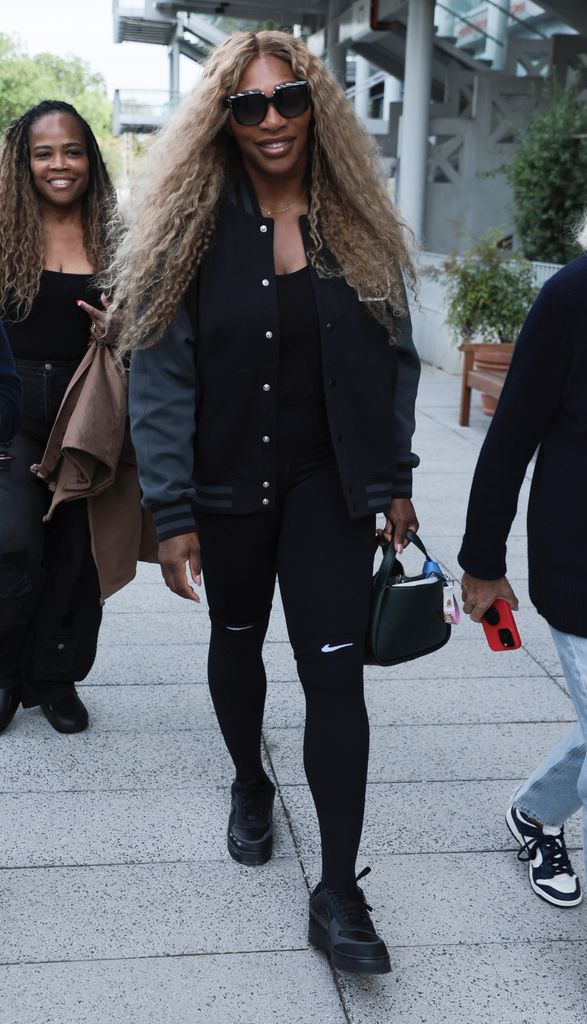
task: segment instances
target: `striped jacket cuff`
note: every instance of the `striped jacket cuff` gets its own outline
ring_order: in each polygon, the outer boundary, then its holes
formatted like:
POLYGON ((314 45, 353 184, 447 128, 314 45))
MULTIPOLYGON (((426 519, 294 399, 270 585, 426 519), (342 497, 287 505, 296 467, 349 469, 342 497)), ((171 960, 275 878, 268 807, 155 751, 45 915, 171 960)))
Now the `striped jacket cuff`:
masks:
POLYGON ((413 472, 411 467, 400 467, 397 472, 393 482, 393 498, 404 498, 411 499, 413 487, 413 472))
POLYGON ((151 509, 159 542, 177 536, 197 531, 198 529, 191 505, 186 503, 173 505, 161 506, 151 509))

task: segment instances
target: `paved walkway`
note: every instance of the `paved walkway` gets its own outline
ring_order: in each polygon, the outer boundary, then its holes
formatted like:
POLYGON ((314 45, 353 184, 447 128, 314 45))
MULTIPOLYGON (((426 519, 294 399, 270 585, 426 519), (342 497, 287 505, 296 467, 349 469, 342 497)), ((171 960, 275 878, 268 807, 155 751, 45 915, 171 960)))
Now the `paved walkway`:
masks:
MULTIPOLYGON (((563 912, 541 902, 531 893, 502 818, 511 790, 574 719, 549 634, 527 600, 523 514, 513 527, 509 561, 511 579, 521 598, 520 628, 526 647, 515 654, 491 654, 478 627, 466 621, 441 653, 395 670, 367 669, 372 744, 366 825, 358 866, 373 866, 365 887, 378 926, 390 945, 393 973, 376 980, 337 976, 306 941, 307 893, 319 870, 317 828, 302 770, 302 698, 279 607, 275 608, 266 648, 269 688, 265 735, 265 760, 279 787, 275 859, 262 869, 240 868, 229 859, 224 845, 231 767, 218 733, 205 684, 208 615, 166 592, 156 567, 143 567, 136 582, 108 603, 97 664, 82 690, 93 720, 87 734, 58 737, 38 712, 21 712, 0 740, 0 818, 3 828, 0 880, 0 1019, 3 1024, 442 1024, 497 1022, 501 1024, 585 1024, 587 905, 563 912)), ((434 554, 455 570, 469 484, 486 422, 477 410, 469 430, 457 428, 458 379, 427 367, 420 394, 416 450, 422 455, 415 496, 423 537, 434 554)), ((568 830, 576 865, 581 866, 577 821, 568 830)))

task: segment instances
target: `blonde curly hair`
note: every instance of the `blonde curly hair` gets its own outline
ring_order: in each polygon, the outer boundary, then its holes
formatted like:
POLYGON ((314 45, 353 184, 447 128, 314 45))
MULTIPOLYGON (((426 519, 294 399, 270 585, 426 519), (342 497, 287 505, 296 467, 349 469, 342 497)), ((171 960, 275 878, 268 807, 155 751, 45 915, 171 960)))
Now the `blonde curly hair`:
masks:
POLYGON ((39 200, 30 169, 29 132, 32 125, 44 115, 56 113, 68 114, 78 122, 84 135, 89 165, 89 186, 83 198, 82 213, 85 252, 96 272, 103 272, 109 260, 116 217, 116 194, 94 135, 88 123, 70 104, 57 100, 44 100, 15 119, 6 130, 0 153, 0 315, 10 322, 27 318, 39 289, 46 256, 46 241, 39 200))
POLYGON ((183 101, 145 156, 137 189, 133 191, 126 232, 105 284, 114 294, 113 308, 124 307, 123 325, 119 339, 120 355, 135 347, 153 345, 161 338, 205 253, 214 232, 217 209, 234 161, 234 144, 225 128, 230 111, 223 105, 226 96, 236 91, 245 68, 254 57, 271 55, 289 63, 295 79, 309 82, 313 110, 309 218, 309 228, 313 244, 308 258, 322 277, 343 276, 360 296, 373 299, 367 307, 395 338, 397 319, 406 309, 403 273, 415 288, 415 271, 405 229, 382 183, 377 147, 356 118, 341 88, 320 59, 310 54, 302 41, 282 31, 235 32, 208 57, 200 83, 183 101), (328 250, 337 262, 334 269, 328 250))

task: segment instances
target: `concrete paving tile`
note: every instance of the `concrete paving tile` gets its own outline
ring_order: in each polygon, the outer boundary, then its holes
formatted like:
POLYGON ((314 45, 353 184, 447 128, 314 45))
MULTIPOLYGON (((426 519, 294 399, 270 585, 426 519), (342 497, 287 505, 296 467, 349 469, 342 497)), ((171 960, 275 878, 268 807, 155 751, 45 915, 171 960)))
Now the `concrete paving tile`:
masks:
MULTIPOLYGON (((371 728, 369 779, 373 782, 405 782, 435 780, 474 781, 524 778, 533 770, 540 757, 560 740, 569 727, 560 723, 498 724, 470 726, 431 726, 371 728)), ((265 732, 269 752, 281 785, 305 784, 302 764, 302 730, 268 727, 265 732)))
POLYGON ((162 579, 151 582, 140 582, 136 580, 132 582, 123 589, 107 599, 105 617, 114 613, 118 615, 160 612, 171 612, 177 615, 196 615, 201 614, 208 615, 207 606, 203 603, 199 605, 181 598, 169 591, 162 579))
POLYGON ((210 634, 210 624, 208 616, 202 610, 191 614, 177 614, 171 611, 163 612, 144 612, 122 615, 105 615, 99 638, 100 647, 110 648, 121 645, 133 645, 140 643, 142 647, 157 648, 164 646, 170 641, 175 644, 188 645, 208 642, 210 634))
POLYGON ((421 678, 425 674, 430 679, 482 678, 489 681, 493 678, 519 677, 540 675, 540 666, 522 649, 511 652, 494 652, 490 650, 480 628, 471 623, 470 629, 476 632, 471 636, 463 635, 459 638, 460 626, 455 629, 449 643, 433 654, 404 664, 388 668, 376 666, 368 666, 365 671, 365 677, 369 679, 389 679, 391 683, 397 678, 412 679, 421 678))
POLYGON ((478 1024, 551 1024, 554 1020, 568 1024, 584 1024, 587 1014, 585 995, 587 988, 587 944, 583 942, 520 943, 452 947, 396 948, 391 949, 392 973, 384 978, 363 978, 338 975, 345 1005, 351 1024, 467 1024, 474 1020, 478 1024))
MULTIPOLYGON (((170 684, 163 689, 161 685, 94 685, 90 682, 78 684, 78 690, 88 709, 92 732, 130 732, 142 734, 205 729, 217 730, 218 726, 207 685, 186 684, 182 686, 170 684)), ((39 709, 20 709, 7 733, 36 737, 46 731, 46 721, 39 709)))
MULTIPOLYGON (((529 886, 526 865, 519 862, 512 852, 464 853, 389 855, 381 854, 371 860, 371 874, 361 882, 368 902, 374 909, 372 916, 377 930, 391 947, 458 945, 460 953, 471 944, 490 944, 523 940, 528 943, 573 940, 587 941, 587 903, 561 910, 538 898, 529 886)), ((319 861, 308 857, 303 863, 310 879, 319 878, 319 861)), ((577 854, 574 865, 584 877, 583 867, 577 854)), ((365 863, 359 859, 358 868, 365 863)))
POLYGON ((1 962, 8 963, 170 956, 185 954, 283 950, 304 948, 307 944, 307 890, 297 861, 279 857, 265 866, 248 869, 232 861, 101 867, 74 867, 7 870, 0 872, 3 913, 0 923, 1 962), (265 897, 270 887, 271 899, 265 897))
POLYGON ((0 746, 0 792, 102 791, 171 788, 190 788, 206 783, 217 785, 232 777, 233 767, 218 730, 163 732, 158 734, 106 733, 93 732, 92 728, 83 733, 70 736, 56 735, 45 720, 43 731, 32 740, 30 735, 19 736, 16 718, 10 731, 4 734, 0 746))
POLYGON ((333 979, 323 957, 315 951, 289 951, 285 952, 247 953, 220 956, 206 955, 112 962, 76 963, 74 972, 69 964, 18 965, 0 969, 4 1008, 10 1013, 10 1024, 117 1024, 124 1020, 125 1024, 285 1024, 335 1024, 344 1024, 345 1017, 333 979))
MULTIPOLYGON (((414 854, 439 852, 518 851, 518 847, 505 824, 504 813, 513 793, 522 779, 493 782, 436 782, 393 784, 382 783, 368 785, 364 827, 359 856, 367 859, 384 854, 414 854)), ((309 856, 316 859, 320 848, 318 827, 311 795, 306 787, 282 786, 281 790, 303 859, 309 856)), ((569 849, 582 848, 581 816, 575 815, 564 828, 569 849)), ((581 868, 582 856, 579 852, 574 857, 577 868, 581 868)))
MULTIPOLYGON (((190 644, 208 643, 210 636, 210 621, 207 610, 202 609, 191 614, 178 614, 172 610, 149 612, 142 611, 133 613, 105 615, 100 632, 100 646, 109 647, 140 643, 146 647, 159 647, 166 644, 172 638, 173 643, 190 644)), ((270 619, 267 635, 267 642, 288 640, 284 616, 280 609, 275 609, 270 619)))
MULTIPOLYGON (((366 701, 372 724, 380 726, 404 724, 409 725, 498 722, 575 722, 574 711, 568 697, 553 680, 544 676, 482 679, 422 679, 367 680, 365 686, 366 701)), ((299 680, 270 682, 268 686, 265 719, 265 724, 280 727, 303 727, 305 716, 305 703, 299 680)), ((421 663, 423 677, 425 673, 425 658, 421 663)))
POLYGON ((524 634, 524 643, 528 651, 539 666, 550 675, 560 675, 562 671, 561 663, 551 635, 547 627, 543 629, 542 625, 538 625, 534 628, 531 626, 527 627, 524 634))
POLYGON ((148 647, 136 643, 112 647, 99 642, 95 664, 87 678, 87 682, 96 685, 114 685, 119 682, 128 685, 143 685, 166 684, 177 685, 199 683, 205 683, 207 679, 207 665, 208 643, 197 644, 168 643, 153 647, 148 647))
MULTIPOLYGON (((0 863, 5 867, 139 863, 218 860, 230 863, 226 845, 226 827, 230 806, 230 784, 233 777, 227 776, 224 786, 192 786, 190 790, 161 788, 155 791, 0 794, 0 820, 12 823, 0 840, 0 863)), ((274 856, 294 856, 294 851, 290 833, 280 803, 276 800, 274 856)))

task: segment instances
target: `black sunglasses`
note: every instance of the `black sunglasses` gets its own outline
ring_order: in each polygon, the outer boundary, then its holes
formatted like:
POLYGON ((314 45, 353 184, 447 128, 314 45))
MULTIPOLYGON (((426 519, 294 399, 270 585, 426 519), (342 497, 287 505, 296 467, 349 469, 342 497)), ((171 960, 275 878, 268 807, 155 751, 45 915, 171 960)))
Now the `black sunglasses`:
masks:
POLYGON ((276 85, 271 96, 267 97, 261 90, 251 90, 231 95, 224 100, 224 105, 230 109, 236 121, 240 124, 246 126, 258 125, 264 121, 268 112, 269 104, 273 104, 278 113, 285 118, 293 118, 301 115, 307 110, 310 104, 310 92, 308 83, 304 81, 295 81, 276 85))

